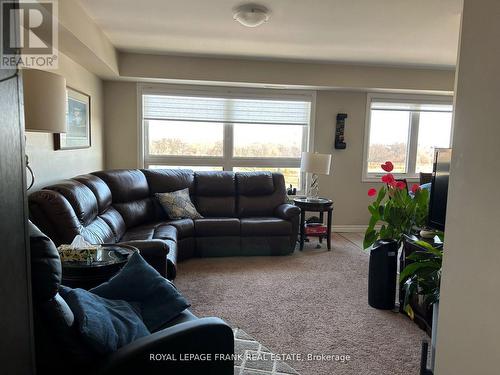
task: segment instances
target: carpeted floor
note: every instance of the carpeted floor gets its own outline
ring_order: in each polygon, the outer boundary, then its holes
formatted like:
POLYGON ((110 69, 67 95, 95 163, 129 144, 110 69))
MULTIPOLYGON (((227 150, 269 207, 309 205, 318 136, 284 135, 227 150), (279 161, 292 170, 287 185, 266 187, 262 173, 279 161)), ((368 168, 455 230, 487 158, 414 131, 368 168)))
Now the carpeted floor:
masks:
POLYGON ((276 354, 301 355, 300 360, 293 360, 290 356, 284 359, 302 375, 352 374, 409 375, 418 373, 421 339, 427 336, 415 324, 401 314, 373 309, 367 305, 367 281, 368 255, 362 252, 355 237, 336 234, 332 240, 333 249, 329 253, 325 248, 315 249, 313 244, 308 245, 303 253, 296 250, 291 256, 274 257, 197 258, 180 263, 176 284, 192 303, 192 311, 200 316, 219 316, 235 327, 241 328, 276 354), (343 362, 334 355, 348 355, 351 359, 343 362), (331 358, 320 358, 321 354, 334 356, 331 358), (308 354, 319 355, 314 358, 307 358, 308 354))

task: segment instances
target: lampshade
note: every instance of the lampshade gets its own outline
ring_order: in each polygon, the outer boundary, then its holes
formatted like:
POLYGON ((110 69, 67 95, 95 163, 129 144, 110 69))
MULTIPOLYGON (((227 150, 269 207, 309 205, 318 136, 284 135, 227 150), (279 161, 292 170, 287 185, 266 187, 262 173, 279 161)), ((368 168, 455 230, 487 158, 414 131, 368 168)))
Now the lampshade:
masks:
POLYGON ((46 71, 27 69, 23 69, 23 76, 24 105, 25 121, 25 127, 26 131, 31 131, 53 133, 66 133, 66 107, 67 103, 66 82, 62 76, 46 71))
POLYGON ((302 152, 301 163, 301 171, 310 173, 319 174, 330 175, 331 159, 331 154, 323 154, 308 152, 302 152))

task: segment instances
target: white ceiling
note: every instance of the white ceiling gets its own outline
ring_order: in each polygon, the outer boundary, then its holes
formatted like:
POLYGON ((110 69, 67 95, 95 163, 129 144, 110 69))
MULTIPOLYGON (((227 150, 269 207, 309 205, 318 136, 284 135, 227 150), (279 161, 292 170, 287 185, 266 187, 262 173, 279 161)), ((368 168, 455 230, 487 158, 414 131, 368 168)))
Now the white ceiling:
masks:
POLYGON ((257 28, 246 28, 234 21, 232 9, 243 2, 234 0, 80 0, 83 7, 119 50, 165 54, 237 57, 247 58, 399 65, 448 67, 455 66, 459 33, 462 0, 264 0, 259 2, 272 10, 270 21, 257 28))

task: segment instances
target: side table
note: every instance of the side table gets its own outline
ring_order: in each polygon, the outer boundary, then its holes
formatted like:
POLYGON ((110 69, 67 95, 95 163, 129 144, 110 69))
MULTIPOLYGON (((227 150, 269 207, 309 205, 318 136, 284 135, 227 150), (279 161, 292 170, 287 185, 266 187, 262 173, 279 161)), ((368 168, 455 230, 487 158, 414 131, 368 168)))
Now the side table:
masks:
POLYGON ((117 273, 126 263, 131 255, 139 250, 133 246, 113 244, 111 245, 103 245, 98 251, 97 259, 91 262, 83 261, 62 261, 62 284, 69 287, 74 288, 90 289, 108 280, 117 273))
POLYGON ((320 216, 320 221, 323 222, 324 216, 324 212, 327 212, 327 230, 326 234, 328 250, 331 250, 331 237, 332 223, 333 205, 333 201, 329 199, 323 198, 312 199, 303 197, 304 198, 294 198, 294 204, 301 209, 300 222, 300 250, 303 250, 305 240, 307 236, 319 237, 320 242, 325 236, 325 234, 312 234, 306 235, 305 228, 306 230, 306 212, 318 212, 320 216))

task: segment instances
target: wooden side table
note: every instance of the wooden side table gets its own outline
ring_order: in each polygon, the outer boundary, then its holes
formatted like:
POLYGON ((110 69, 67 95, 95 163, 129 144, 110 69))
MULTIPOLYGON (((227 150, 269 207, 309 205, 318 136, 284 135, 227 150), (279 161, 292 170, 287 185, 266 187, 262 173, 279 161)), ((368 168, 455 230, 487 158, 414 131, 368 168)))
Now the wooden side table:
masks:
POLYGON ((331 234, 332 226, 333 204, 332 200, 324 198, 313 199, 307 198, 296 198, 293 200, 295 205, 301 209, 300 222, 300 236, 299 240, 300 244, 300 250, 303 250, 305 240, 307 236, 312 237, 318 237, 320 241, 325 237, 325 234, 312 234, 306 235, 305 229, 306 225, 306 212, 318 212, 320 216, 320 221, 323 222, 324 218, 324 213, 327 212, 327 230, 326 234, 328 250, 331 250, 331 234))
POLYGON ((116 244, 111 245, 103 245, 99 252, 99 259, 92 262, 80 261, 62 261, 62 284, 69 287, 75 288, 90 289, 108 280, 117 273, 126 263, 131 255, 135 252, 140 251, 136 248, 128 245, 116 244))

